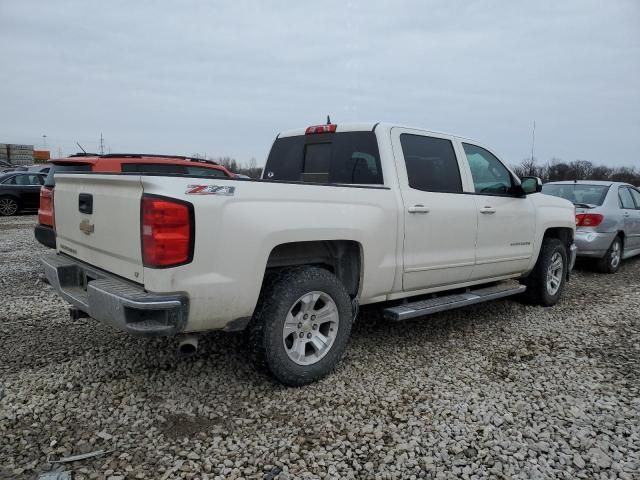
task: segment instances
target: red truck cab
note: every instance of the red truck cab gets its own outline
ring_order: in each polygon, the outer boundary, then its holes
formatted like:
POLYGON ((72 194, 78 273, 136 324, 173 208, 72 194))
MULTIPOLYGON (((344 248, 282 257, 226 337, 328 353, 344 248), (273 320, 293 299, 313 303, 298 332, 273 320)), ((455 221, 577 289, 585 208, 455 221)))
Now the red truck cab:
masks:
POLYGON ((88 154, 78 154, 66 158, 50 160, 52 165, 40 193, 40 201, 38 213, 38 222, 34 228, 35 238, 42 244, 50 248, 56 248, 55 222, 53 204, 54 206, 55 173, 70 172, 80 173, 85 172, 132 173, 170 174, 189 175, 204 177, 234 177, 235 175, 223 166, 213 162, 180 156, 137 154, 110 154, 106 155, 88 154))

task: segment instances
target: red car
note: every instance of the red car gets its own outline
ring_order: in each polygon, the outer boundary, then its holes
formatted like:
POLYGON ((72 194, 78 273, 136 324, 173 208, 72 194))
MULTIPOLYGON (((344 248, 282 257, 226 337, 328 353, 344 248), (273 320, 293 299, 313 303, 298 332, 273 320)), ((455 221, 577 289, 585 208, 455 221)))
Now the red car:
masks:
POLYGON ((202 177, 235 177, 235 175, 224 167, 213 162, 195 159, 189 157, 141 154, 111 154, 107 155, 87 154, 79 154, 67 158, 50 160, 52 166, 49 171, 44 184, 40 191, 40 201, 38 213, 38 222, 35 227, 35 237, 42 244, 50 248, 56 248, 55 222, 53 210, 54 194, 54 174, 62 172, 86 172, 133 173, 138 172, 142 174, 149 173, 192 175, 202 177))

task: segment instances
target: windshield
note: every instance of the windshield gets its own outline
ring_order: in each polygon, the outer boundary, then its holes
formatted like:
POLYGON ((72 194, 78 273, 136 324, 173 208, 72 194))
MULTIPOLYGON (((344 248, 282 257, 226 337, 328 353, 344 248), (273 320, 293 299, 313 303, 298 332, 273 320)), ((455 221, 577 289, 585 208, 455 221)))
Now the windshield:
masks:
POLYGON ((566 199, 575 204, 581 204, 597 206, 601 206, 610 186, 604 185, 580 184, 544 184, 541 191, 546 194, 566 199))

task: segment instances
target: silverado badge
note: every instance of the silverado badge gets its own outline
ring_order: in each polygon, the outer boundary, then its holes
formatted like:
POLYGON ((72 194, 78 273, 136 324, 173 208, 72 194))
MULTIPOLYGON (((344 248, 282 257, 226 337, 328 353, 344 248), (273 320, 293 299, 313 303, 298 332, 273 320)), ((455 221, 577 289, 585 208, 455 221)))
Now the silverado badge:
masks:
POLYGON ((84 219, 80 222, 79 227, 79 229, 88 236, 94 232, 94 224, 91 224, 89 220, 88 219, 84 219))

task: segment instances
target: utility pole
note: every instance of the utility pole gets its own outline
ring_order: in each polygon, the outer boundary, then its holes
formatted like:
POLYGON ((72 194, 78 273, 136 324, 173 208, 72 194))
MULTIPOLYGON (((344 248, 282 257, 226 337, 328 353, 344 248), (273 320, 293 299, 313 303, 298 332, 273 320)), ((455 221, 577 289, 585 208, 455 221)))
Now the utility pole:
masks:
POLYGON ((533 165, 534 159, 534 153, 535 135, 535 121, 534 119, 533 124, 532 138, 531 157, 531 162, 533 165))
POLYGON ((103 139, 103 135, 101 132, 100 141, 100 155, 104 155, 104 146, 103 139))

